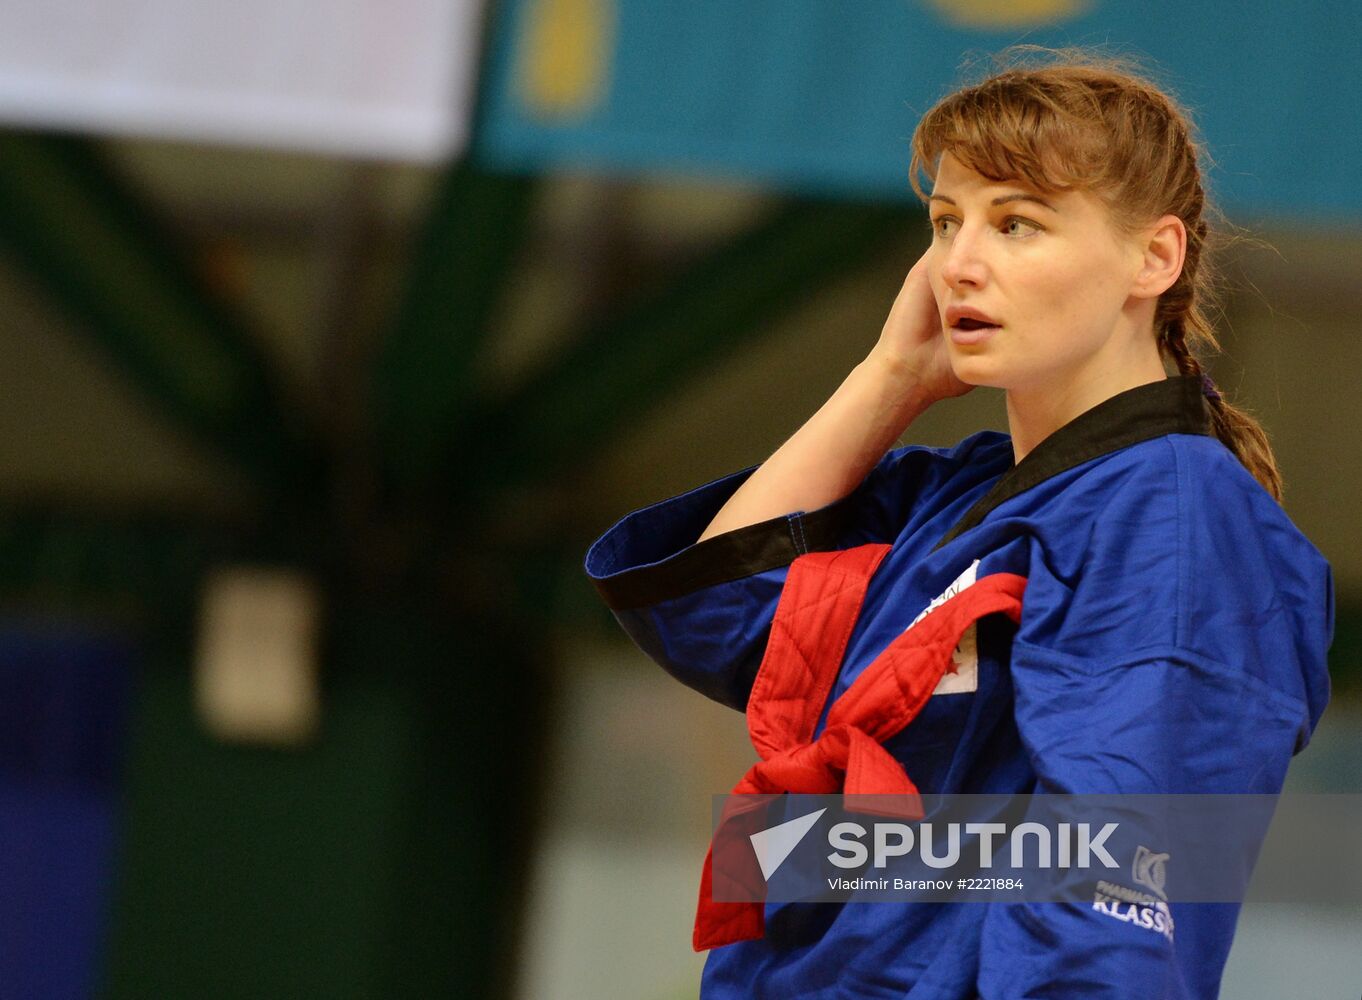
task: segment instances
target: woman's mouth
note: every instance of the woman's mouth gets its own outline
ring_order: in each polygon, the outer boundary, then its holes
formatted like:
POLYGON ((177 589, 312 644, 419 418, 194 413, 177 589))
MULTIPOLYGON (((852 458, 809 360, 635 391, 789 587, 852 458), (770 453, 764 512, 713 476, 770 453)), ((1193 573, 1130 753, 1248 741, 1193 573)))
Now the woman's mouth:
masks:
POLYGON ((958 315, 951 318, 950 335, 953 342, 960 345, 977 344, 991 337, 993 333, 1000 329, 999 325, 977 315, 958 315))

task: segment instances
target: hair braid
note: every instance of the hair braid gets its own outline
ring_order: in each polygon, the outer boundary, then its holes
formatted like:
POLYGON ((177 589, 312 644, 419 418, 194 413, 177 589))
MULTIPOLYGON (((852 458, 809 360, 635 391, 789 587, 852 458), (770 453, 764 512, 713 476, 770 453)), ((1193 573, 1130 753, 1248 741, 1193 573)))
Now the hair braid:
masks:
MULTIPOLYGON (((1243 409, 1230 403, 1221 388, 1216 385, 1214 394, 1205 393, 1216 435, 1259 480, 1278 503, 1283 502, 1284 482, 1274 459, 1268 439, 1260 424, 1243 409)), ((1167 322, 1160 340, 1160 350, 1172 359, 1180 374, 1205 380, 1209 379, 1197 357, 1187 345, 1183 320, 1178 319, 1167 322)))

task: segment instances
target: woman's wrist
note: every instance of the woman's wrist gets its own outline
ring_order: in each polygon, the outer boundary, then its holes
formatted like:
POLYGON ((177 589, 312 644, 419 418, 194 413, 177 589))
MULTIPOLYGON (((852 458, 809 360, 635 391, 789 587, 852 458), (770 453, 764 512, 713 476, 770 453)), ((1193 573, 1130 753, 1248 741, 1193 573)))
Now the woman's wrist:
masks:
POLYGON ((719 511, 698 540, 796 510, 816 510, 849 494, 902 435, 914 418, 931 404, 913 371, 872 355, 853 368, 825 404, 747 479, 719 511))
POLYGON ((896 419, 902 419, 904 429, 913 420, 936 401, 924 383, 919 370, 906 359, 876 346, 855 369, 877 387, 877 393, 890 402, 895 411, 896 419))

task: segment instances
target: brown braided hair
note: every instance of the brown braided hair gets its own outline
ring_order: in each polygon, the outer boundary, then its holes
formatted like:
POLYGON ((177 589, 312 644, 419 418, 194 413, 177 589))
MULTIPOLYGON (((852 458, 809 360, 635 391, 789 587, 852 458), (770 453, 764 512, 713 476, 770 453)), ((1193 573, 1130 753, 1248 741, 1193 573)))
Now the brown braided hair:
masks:
POLYGON ((979 82, 949 95, 928 111, 913 134, 910 185, 925 200, 921 177, 933 180, 941 156, 948 152, 961 164, 994 181, 1021 179, 1043 191, 1090 190, 1105 202, 1117 227, 1130 234, 1168 213, 1181 218, 1187 230, 1186 254, 1180 276, 1157 300, 1154 326, 1160 354, 1183 374, 1202 378, 1215 434, 1280 504, 1284 485, 1264 428, 1244 409, 1229 402, 1204 374, 1199 351, 1220 352, 1211 318, 1219 285, 1210 252, 1230 240, 1233 229, 1209 202, 1202 180, 1199 145, 1188 113, 1129 60, 1082 49, 1053 49, 1015 45, 996 57, 993 72, 979 82), (1207 216, 1216 218, 1216 230, 1208 225, 1207 216))

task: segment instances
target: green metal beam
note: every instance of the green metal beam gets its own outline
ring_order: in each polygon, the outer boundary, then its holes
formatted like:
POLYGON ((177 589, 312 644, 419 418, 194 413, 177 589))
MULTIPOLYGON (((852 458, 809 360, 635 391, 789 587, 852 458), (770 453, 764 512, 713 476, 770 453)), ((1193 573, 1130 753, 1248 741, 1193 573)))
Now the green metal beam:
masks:
POLYGON ((228 457, 265 486, 292 491, 312 482, 320 468, 314 440, 296 407, 290 410, 265 361, 242 324, 202 289, 184 252, 121 179, 107 168, 89 141, 73 137, 0 132, 0 244, 45 292, 76 321, 76 325, 161 413, 205 444, 228 457))
POLYGON ((151 516, 119 517, 93 511, 62 510, 51 506, 0 506, 0 598, 7 609, 54 610, 63 615, 81 608, 117 619, 143 620, 193 610, 203 570, 230 545, 222 530, 177 518, 151 516))
POLYGON ((510 396, 485 402, 469 417, 443 484, 448 496, 472 490, 474 504, 490 502, 500 488, 546 480, 562 469, 583 461, 697 375, 716 366, 748 342, 768 332, 778 318, 800 307, 823 287, 862 266, 890 240, 912 230, 917 210, 892 205, 804 202, 792 204, 703 260, 657 296, 583 336, 510 396))
POLYGON ((508 278, 524 240, 539 183, 537 176, 506 174, 480 167, 480 149, 492 98, 486 68, 491 65, 502 18, 511 16, 513 4, 487 0, 481 6, 478 86, 471 110, 467 149, 445 169, 419 232, 394 326, 382 344, 372 376, 373 427, 381 455, 381 473, 406 501, 430 485, 431 472, 446 461, 477 394, 472 383, 475 365, 490 333, 488 319, 508 284, 508 278))
POLYGON ((524 237, 537 182, 529 178, 491 174, 477 169, 466 159, 453 164, 442 179, 428 213, 394 331, 383 344, 375 375, 374 400, 377 431, 389 472, 407 489, 427 478, 432 464, 453 446, 453 438, 473 398, 473 368, 489 332, 488 317, 502 295, 524 237))

